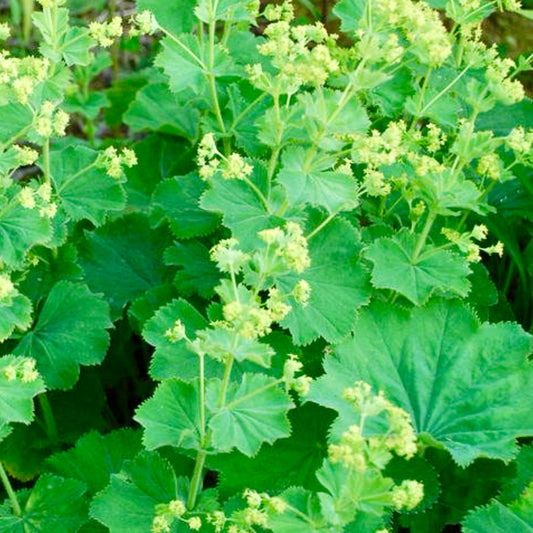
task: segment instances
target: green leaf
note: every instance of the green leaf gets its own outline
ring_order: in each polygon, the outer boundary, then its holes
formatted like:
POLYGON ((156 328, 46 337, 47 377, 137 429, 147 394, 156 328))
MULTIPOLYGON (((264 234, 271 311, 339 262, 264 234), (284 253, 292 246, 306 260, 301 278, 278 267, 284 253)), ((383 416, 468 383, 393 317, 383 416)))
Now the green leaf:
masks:
POLYGON ((106 329, 112 326, 109 316, 109 306, 98 296, 90 292, 86 285, 61 280, 53 287, 45 302, 34 327, 24 335, 14 352, 36 358, 38 370, 44 378, 48 389, 70 389, 78 379, 80 365, 96 365, 104 359, 109 343, 109 335, 106 329))
POLYGON ((480 114, 476 122, 476 130, 492 130, 496 135, 503 136, 508 135, 510 131, 518 125, 521 125, 525 130, 533 128, 533 101, 529 98, 525 98, 521 102, 511 105, 497 104, 493 109, 488 112, 480 114))
POLYGON ((214 4, 214 13, 211 14, 212 9, 212 5, 209 0, 199 0, 197 7, 195 9, 195 13, 198 19, 205 23, 209 23, 211 19, 216 20, 233 21, 231 22, 244 21, 253 23, 258 13, 258 6, 256 0, 220 0, 214 4))
POLYGON ((283 220, 276 216, 268 213, 256 194, 247 184, 240 180, 232 180, 214 179, 209 188, 200 198, 200 208, 222 214, 224 225, 232 230, 233 236, 237 238, 243 247, 256 246, 256 232, 269 227, 282 225, 283 220))
POLYGON ((354 511, 366 513, 379 516, 385 514, 388 507, 392 507, 391 493, 390 491, 393 485, 392 479, 383 477, 382 473, 376 469, 372 468, 362 471, 347 467, 342 463, 332 464, 327 458, 316 474, 319 481, 329 494, 319 494, 324 514, 330 523, 345 524, 351 522, 354 517, 354 511))
POLYGON ((342 0, 335 5, 333 12, 341 21, 341 29, 345 32, 351 32, 357 30, 360 25, 360 21, 364 19, 365 9, 366 11, 367 0, 342 0))
POLYGON ((168 271, 162 261, 163 252, 170 242, 168 233, 162 229, 152 230, 146 217, 140 215, 132 214, 116 220, 85 234, 85 240, 79 245, 80 260, 89 287, 96 292, 103 292, 111 307, 113 317, 119 316, 126 304, 153 287, 160 285, 167 279, 168 271))
MULTIPOLYGON (((169 86, 173 92, 178 93, 186 89, 191 90, 198 95, 206 88, 206 76, 208 61, 208 52, 206 46, 200 43, 196 36, 189 34, 183 34, 173 39, 167 36, 161 41, 162 50, 156 58, 155 65, 163 69, 165 73, 169 78, 169 86)), ((241 71, 231 59, 224 47, 217 43, 214 48, 213 69, 212 73, 215 77, 240 75, 241 71)))
POLYGON ((17 422, 28 424, 33 420, 34 413, 33 402, 33 398, 39 394, 45 391, 44 383, 41 377, 39 377, 33 381, 24 381, 19 371, 14 379, 9 379, 6 373, 6 368, 18 368, 23 362, 24 358, 7 355, 0 358, 0 428, 2 429, 8 424, 12 422, 17 422))
POLYGON ((196 174, 192 173, 185 176, 179 176, 162 181, 155 189, 152 200, 152 208, 156 217, 163 218, 167 220, 174 235, 180 239, 188 239, 194 237, 207 235, 213 232, 219 225, 219 216, 199 208, 199 199, 207 186, 196 174))
POLYGON ((111 474, 120 472, 125 461, 134 458, 141 449, 141 434, 130 429, 121 429, 103 436, 93 430, 79 439, 75 446, 67 451, 55 454, 48 458, 45 463, 45 471, 67 478, 74 478, 84 483, 88 488, 88 493, 92 495, 108 486, 111 474))
POLYGON ((110 533, 146 533, 150 531, 156 505, 166 503, 178 498, 185 502, 187 498, 187 480, 183 478, 177 478, 169 462, 157 453, 143 451, 119 474, 112 474, 110 485, 101 492, 97 494, 93 500, 90 511, 91 516, 109 528, 110 533))
POLYGON ((220 273, 215 263, 211 261, 208 250, 202 243, 195 241, 190 241, 186 243, 175 242, 173 246, 167 249, 164 256, 165 264, 181 267, 177 272, 174 279, 174 283, 180 293, 189 298, 193 294, 197 294, 206 299, 213 297, 215 293, 214 289, 220 280, 220 273))
POLYGON ((108 212, 121 211, 125 205, 125 193, 121 184, 106 174, 104 170, 95 166, 98 153, 88 147, 78 144, 59 151, 53 151, 50 156, 54 188, 58 196, 60 204, 67 214, 74 220, 88 219, 97 226, 103 223, 108 212))
POLYGON ((175 289, 174 285, 167 283, 148 290, 145 294, 138 297, 134 300, 128 309, 128 317, 131 325, 134 330, 140 332, 148 320, 152 318, 156 311, 161 307, 165 305, 178 296, 175 289))
POLYGON ((281 497, 296 511, 288 511, 278 514, 270 514, 269 519, 269 525, 274 533, 328 533, 341 530, 333 530, 327 522, 322 514, 321 504, 317 493, 309 491, 299 487, 293 487, 281 493, 281 497))
POLYGON ((308 92, 301 95, 298 100, 305 110, 305 125, 310 139, 323 136, 318 146, 329 151, 336 151, 344 145, 343 141, 333 138, 339 135, 352 135, 358 133, 366 133, 371 124, 366 111, 357 98, 352 98, 342 104, 340 113, 339 106, 343 99, 343 92, 327 89, 322 92, 320 99, 308 92))
POLYGON ((404 229, 392 237, 384 237, 377 240, 365 250, 365 256, 373 263, 372 274, 372 283, 377 288, 394 290, 407 298, 416 305, 424 305, 435 291, 465 297, 470 289, 470 282, 467 278, 471 272, 465 259, 446 250, 440 250, 429 244, 424 245, 417 259, 413 260, 414 255, 420 236, 404 229))
MULTIPOLYGON (((329 342, 337 342, 353 329, 357 309, 368 302, 370 291, 367 274, 357 262, 358 256, 359 238, 355 230, 345 219, 335 219, 309 241, 309 252, 311 259, 311 266, 302 273, 301 277, 311 285, 311 293, 309 301, 305 307, 292 300, 292 310, 282 322, 284 326, 289 328, 296 344, 307 344, 321 336, 329 342)), ((280 289, 291 290, 298 278, 294 276, 288 276, 280 281, 280 289)))
POLYGON ((393 479, 396 485, 400 485, 405 480, 416 480, 423 484, 424 488, 424 495, 423 499, 416 507, 416 513, 419 513, 429 508, 430 509, 438 499, 441 493, 439 476, 434 467, 427 460, 420 456, 416 456, 408 460, 402 457, 394 456, 391 461, 387 464, 383 474, 393 479))
POLYGON ((282 155, 282 167, 277 176, 277 181, 285 187, 289 200, 294 204, 307 204, 325 207, 330 213, 340 210, 345 206, 354 206, 357 200, 356 183, 353 177, 347 174, 328 169, 332 166, 331 160, 324 163, 307 162, 306 150, 296 147, 288 147, 282 155))
POLYGON ((173 33, 178 34, 192 30, 197 21, 193 8, 193 3, 189 0, 170 0, 162 3, 160 0, 136 0, 138 12, 149 10, 154 14, 159 24, 173 33))
POLYGON ((135 100, 130 105, 124 117, 124 122, 134 131, 152 130, 193 140, 198 137, 199 113, 196 107, 188 105, 180 105, 175 95, 169 91, 167 84, 161 83, 154 83, 146 86, 137 92, 135 100))
POLYGON ((71 27, 60 41, 58 49, 61 53, 64 60, 68 66, 77 65, 88 65, 91 61, 92 57, 91 50, 96 44, 94 40, 89 35, 89 31, 85 28, 71 27))
POLYGON ((6 300, 0 300, 0 342, 5 341, 16 329, 22 331, 26 330, 32 324, 32 306, 31 302, 28 298, 18 292, 6 300))
POLYGON ((152 194, 161 180, 170 177, 187 170, 191 165, 192 154, 189 143, 175 137, 162 137, 154 133, 133 146, 139 163, 131 168, 125 170, 127 181, 124 186, 128 197, 128 212, 138 212, 148 216, 151 209, 152 194))
MULTIPOLYGON (((181 320, 186 330, 187 336, 194 340, 196 331, 206 328, 208 324, 204 317, 191 305, 186 300, 178 299, 171 302, 158 310, 155 314, 145 325, 143 332, 144 339, 156 348, 152 358, 150 373, 154 379, 161 380, 168 378, 178 377, 186 380, 191 379, 199 375, 199 365, 198 356, 189 350, 184 339, 173 343, 165 334, 168 329, 172 328, 176 320, 181 320)), ((208 359, 206 363, 206 369, 208 376, 214 367, 214 363, 208 359)))
POLYGON ((10 533, 44 532, 71 533, 78 530, 87 519, 87 504, 84 496, 86 489, 84 484, 76 480, 49 475, 44 475, 39 478, 29 495, 22 510, 22 516, 14 516, 6 504, 0 507, 0 531, 10 533))
POLYGON ((28 209, 22 206, 15 196, 8 201, 0 202, 0 256, 5 264, 9 267, 18 267, 22 262, 25 254, 34 246, 40 244, 45 244, 52 238, 52 228, 50 220, 45 217, 41 217, 38 209, 28 209))
POLYGON ((408 412, 421 439, 430 445, 448 449, 457 463, 464 466, 481 456, 509 461, 517 454, 515 438, 533 435, 530 407, 533 391, 533 365, 526 359, 532 347, 531 337, 515 323, 480 324, 471 310, 456 301, 436 300, 424 307, 405 311, 376 303, 361 312, 354 329, 355 334, 336 348, 335 355, 324 360, 326 375, 318 379, 311 391, 309 398, 317 403, 339 410, 340 416, 336 430, 348 427, 353 419, 353 410, 342 397, 342 391, 356 380, 365 380, 377 390, 382 390, 388 399, 408 412))
POLYGON ((463 524, 463 531, 466 533, 506 533, 513 531, 524 533, 529 533, 533 532, 533 484, 532 482, 519 499, 508 505, 504 505, 497 500, 485 508, 478 509, 469 514, 463 524))
POLYGON ((269 369, 271 364, 271 359, 275 354, 274 350, 267 344, 259 342, 258 340, 245 338, 239 335, 237 336, 231 331, 221 328, 214 329, 210 328, 200 333, 203 345, 207 354, 216 360, 223 361, 230 355, 240 362, 249 361, 269 369))
POLYGON ((308 403, 290 411, 288 415, 291 427, 291 436, 276 440, 272 445, 264 443, 255 457, 249 457, 235 451, 230 454, 221 454, 208 457, 208 466, 218 471, 220 476, 218 487, 222 497, 225 495, 230 496, 249 487, 260 492, 285 489, 291 486, 303 486, 317 490, 321 487, 316 480, 315 472, 322 464, 327 447, 326 434, 333 417, 333 411, 321 407, 313 403, 308 403))
POLYGON ((198 379, 188 383, 177 379, 170 379, 162 382, 157 388, 152 397, 142 403, 136 411, 134 418, 144 429, 143 442, 146 448, 150 450, 166 445, 188 449, 200 449, 200 410, 199 383, 198 379))
POLYGON ((529 445, 530 446, 522 446, 518 455, 515 461, 516 469, 516 474, 512 479, 505 483, 504 487, 498 498, 503 503, 511 502, 519 497, 521 493, 525 490, 533 478, 533 446, 529 445))
POLYGON ((208 425, 212 433, 212 445, 219 452, 227 452, 234 448, 249 456, 255 455, 263 442, 271 443, 276 439, 287 437, 290 433, 290 428, 287 417, 287 411, 293 407, 292 402, 287 394, 279 388, 278 381, 274 378, 259 374, 243 374, 241 383, 231 383, 228 388, 225 405, 219 408, 218 404, 222 382, 215 378, 208 383, 206 393, 206 404, 211 414, 208 425))
POLYGON ((429 172, 424 176, 416 176, 414 187, 418 197, 422 198, 433 209, 435 213, 444 216, 456 216, 464 210, 470 210, 480 214, 485 214, 493 209, 481 200, 482 194, 473 182, 467 179, 461 174, 457 174, 446 168, 445 170, 439 173, 429 172))
MULTIPOLYGON (((32 123, 33 117, 31 111, 27 106, 17 103, 10 103, 9 105, 0 105, 0 116, 2 116, 2 121, 0 125, 0 142, 6 143, 12 139, 14 141, 23 135, 28 130, 32 123)), ((2 99, 0 96, 0 104, 2 103, 2 99)))

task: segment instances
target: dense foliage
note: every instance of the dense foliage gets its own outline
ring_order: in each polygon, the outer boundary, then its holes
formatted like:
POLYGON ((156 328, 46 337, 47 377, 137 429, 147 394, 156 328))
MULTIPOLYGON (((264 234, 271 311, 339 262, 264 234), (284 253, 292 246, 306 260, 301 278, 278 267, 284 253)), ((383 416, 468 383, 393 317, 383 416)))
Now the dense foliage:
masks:
POLYGON ((118 3, 40 0, 38 5, 12 2, 10 22, 0 23, 0 37, 7 43, 0 56, 0 477, 4 492, 0 512, 0 532, 93 533, 228 532, 438 532, 453 525, 464 532, 533 531, 533 402, 532 327, 533 105, 519 79, 532 68, 533 54, 509 60, 483 41, 482 22, 493 13, 509 10, 530 16, 515 0, 339 0, 326 27, 286 3, 228 0, 138 0, 135 9, 118 3))

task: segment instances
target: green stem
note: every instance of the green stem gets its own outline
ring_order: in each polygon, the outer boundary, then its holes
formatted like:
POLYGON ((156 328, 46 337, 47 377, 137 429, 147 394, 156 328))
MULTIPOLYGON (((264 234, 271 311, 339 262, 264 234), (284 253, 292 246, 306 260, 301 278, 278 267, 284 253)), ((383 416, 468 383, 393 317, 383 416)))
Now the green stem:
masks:
POLYGON ((22 13, 23 22, 22 26, 23 40, 25 45, 28 45, 31 37, 32 23, 32 15, 34 11, 34 0, 22 0, 22 13))
POLYGON ((419 115, 422 115, 438 100, 458 81, 463 77, 469 69, 471 65, 467 65, 455 78, 434 97, 425 105, 419 113, 419 115))
MULTIPOLYGON (((215 40, 216 22, 215 17, 217 2, 217 0, 215 0, 213 5, 210 1, 210 18, 208 26, 209 45, 208 52, 208 66, 207 75, 211 97, 213 102, 213 110, 222 133, 226 135, 226 127, 222 116, 216 85, 216 79, 214 74, 215 56, 215 40)), ((223 139, 224 149, 226 155, 230 154, 230 146, 229 139, 224 135, 223 139)))
POLYGON ((51 182, 50 157, 50 140, 51 139, 47 138, 43 146, 42 154, 43 156, 43 162, 44 180, 47 184, 51 182))
POLYGON ((205 356, 202 352, 199 356, 200 378, 200 434, 202 443, 205 439, 206 429, 205 404, 205 356))
POLYGON ((193 509, 195 505, 197 496, 200 490, 200 485, 203 484, 203 470, 207 453, 206 451, 200 450, 197 454, 192 478, 189 490, 187 506, 189 510, 193 509))
POLYGON ((218 407, 221 408, 225 405, 227 390, 229 385, 232 368, 234 359, 234 355, 230 355, 226 362, 223 379, 221 387, 219 396, 218 407))
POLYGON ((429 233, 436 218, 436 214, 432 211, 429 211, 424 227, 420 236, 413 254, 411 259, 414 264, 417 260, 426 242, 429 233))
POLYGON ((51 406, 49 402, 48 398, 45 393, 38 396, 39 402, 45 423, 47 436, 54 445, 58 443, 59 439, 57 427, 51 406))
POLYGON ((13 510, 14 515, 20 517, 22 514, 21 508, 19 503, 15 492, 13 489, 8 476, 4 468, 2 463, 0 461, 0 478, 10 500, 13 510))
POLYGON ((325 226, 331 222, 338 213, 338 211, 335 211, 328 216, 306 236, 306 239, 309 240, 322 230, 325 226))

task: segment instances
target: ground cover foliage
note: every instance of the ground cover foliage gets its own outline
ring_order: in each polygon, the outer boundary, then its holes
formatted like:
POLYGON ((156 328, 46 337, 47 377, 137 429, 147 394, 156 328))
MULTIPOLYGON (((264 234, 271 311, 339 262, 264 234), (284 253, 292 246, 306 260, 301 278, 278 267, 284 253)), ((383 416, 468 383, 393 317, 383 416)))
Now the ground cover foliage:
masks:
POLYGON ((515 0, 339 0, 328 15, 328 26, 302 15, 301 7, 316 11, 314 3, 265 3, 237 0, 138 0, 137 4, 51 0, 37 4, 13 2, 0 31, 5 47, 0 54, 0 442, 0 531, 18 533, 303 532, 463 532, 533 531, 533 396, 531 275, 533 105, 518 79, 531 70, 533 54, 508 60, 484 41, 480 28, 486 17, 507 11, 532 18, 515 0))

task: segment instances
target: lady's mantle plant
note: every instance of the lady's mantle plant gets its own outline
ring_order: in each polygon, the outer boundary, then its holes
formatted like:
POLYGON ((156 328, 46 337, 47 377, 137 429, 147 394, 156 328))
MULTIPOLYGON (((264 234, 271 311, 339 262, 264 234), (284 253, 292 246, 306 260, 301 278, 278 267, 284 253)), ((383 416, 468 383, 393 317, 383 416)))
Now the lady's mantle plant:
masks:
POLYGON ((441 531, 447 524, 462 523, 465 531, 494 531, 514 522, 532 524, 531 489, 533 421, 530 408, 532 386, 531 337, 516 322, 499 320, 506 305, 482 263, 499 262, 507 236, 496 219, 513 210, 513 198, 530 190, 533 132, 517 120, 531 105, 517 76, 530 69, 532 57, 504 58, 481 41, 481 22, 495 10, 520 10, 516 1, 459 0, 439 1, 340 0, 334 8, 342 35, 329 33, 322 23, 295 24, 293 5, 225 0, 175 1, 139 0, 133 20, 113 16, 85 27, 69 22, 69 11, 60 0, 44 0, 32 19, 40 34, 39 54, 18 58, 5 49, 0 56, 0 166, 2 194, 0 209, 0 388, 0 477, 7 496, 0 509, 0 531, 221 532, 330 532, 441 531), (91 91, 115 56, 123 27, 128 27, 127 46, 157 46, 153 66, 124 81, 118 78, 105 95, 91 91), (102 133, 102 108, 108 107, 107 130, 126 125, 138 141, 132 149, 122 137, 112 144, 102 133), (467 497, 457 488, 466 478, 471 489, 467 497))

